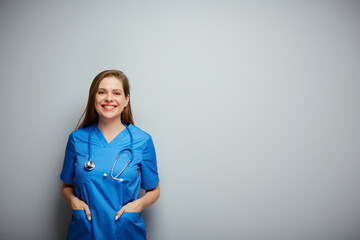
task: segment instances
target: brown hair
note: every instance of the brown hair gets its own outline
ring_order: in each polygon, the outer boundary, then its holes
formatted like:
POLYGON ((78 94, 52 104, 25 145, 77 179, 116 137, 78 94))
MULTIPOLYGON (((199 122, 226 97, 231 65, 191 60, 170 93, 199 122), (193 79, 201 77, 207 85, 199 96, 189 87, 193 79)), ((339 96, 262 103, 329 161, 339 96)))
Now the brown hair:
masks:
MULTIPOLYGON (((112 76, 116 78, 121 81, 124 91, 125 97, 129 96, 130 92, 130 87, 127 76, 122 72, 118 70, 105 70, 97 75, 92 82, 89 91, 89 95, 87 105, 85 110, 81 116, 76 127, 78 129, 86 127, 98 122, 98 114, 95 109, 95 96, 98 89, 100 83, 104 78, 112 76), (80 122, 84 115, 85 115, 84 119, 80 122)), ((130 98, 126 107, 121 114, 121 121, 127 125, 134 124, 130 102, 130 98)))

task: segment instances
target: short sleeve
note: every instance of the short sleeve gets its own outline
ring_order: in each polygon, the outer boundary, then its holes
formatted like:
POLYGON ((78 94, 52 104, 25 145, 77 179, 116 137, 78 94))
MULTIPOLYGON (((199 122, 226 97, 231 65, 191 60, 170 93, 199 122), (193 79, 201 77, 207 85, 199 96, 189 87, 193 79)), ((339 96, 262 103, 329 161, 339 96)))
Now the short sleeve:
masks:
POLYGON ((148 190, 155 188, 158 184, 159 183, 159 179, 157 167, 157 163, 155 149, 153 142, 151 137, 150 136, 146 143, 143 152, 142 160, 140 166, 141 164, 141 188, 148 190))
POLYGON ((60 179, 64 182, 69 183, 73 183, 74 174, 75 164, 76 154, 75 147, 75 143, 74 139, 73 134, 70 134, 68 140, 65 152, 65 154, 62 171, 60 175, 60 179))

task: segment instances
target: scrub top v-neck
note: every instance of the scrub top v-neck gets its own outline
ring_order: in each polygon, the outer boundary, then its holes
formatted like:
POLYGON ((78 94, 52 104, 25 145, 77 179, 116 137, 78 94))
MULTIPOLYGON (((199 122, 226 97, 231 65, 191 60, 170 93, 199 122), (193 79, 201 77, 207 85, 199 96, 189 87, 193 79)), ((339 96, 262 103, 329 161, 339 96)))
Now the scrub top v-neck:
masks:
MULTIPOLYGON (((155 150, 151 136, 139 128, 131 124, 127 126, 133 137, 133 159, 120 176, 121 181, 110 179, 104 176, 104 172, 109 175, 114 164, 116 157, 121 149, 130 148, 130 134, 126 129, 122 130, 115 138, 108 142, 96 124, 74 131, 69 135, 68 142, 66 147, 63 168, 60 177, 63 182, 74 184, 75 191, 75 195, 80 199, 87 203, 90 209, 92 218, 91 221, 87 221, 84 210, 72 210, 72 219, 69 225, 68 232, 68 239, 113 239, 136 240, 146 239, 146 233, 145 224, 140 213, 130 212, 123 213, 119 220, 115 221, 115 216, 122 206, 137 199, 140 187, 146 190, 155 188, 159 182, 155 150), (95 162, 95 168, 91 171, 85 170, 84 165, 89 160, 89 138, 92 152, 91 160, 95 162)), ((114 168, 114 175, 120 172, 128 162, 129 158, 129 154, 122 154, 119 158, 114 168)))
POLYGON ((108 147, 113 145, 120 141, 121 141, 124 136, 129 134, 125 127, 125 129, 124 129, 120 132, 109 142, 108 142, 103 134, 97 125, 95 125, 94 128, 94 133, 98 139, 103 145, 104 147, 108 147))

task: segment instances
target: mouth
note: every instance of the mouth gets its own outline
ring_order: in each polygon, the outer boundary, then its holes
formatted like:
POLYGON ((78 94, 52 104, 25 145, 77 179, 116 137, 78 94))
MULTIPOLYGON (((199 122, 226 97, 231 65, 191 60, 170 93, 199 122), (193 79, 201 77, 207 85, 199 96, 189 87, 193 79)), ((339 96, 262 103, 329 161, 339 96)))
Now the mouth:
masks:
POLYGON ((107 111, 111 111, 117 107, 118 106, 110 105, 102 105, 102 108, 106 110, 107 111))

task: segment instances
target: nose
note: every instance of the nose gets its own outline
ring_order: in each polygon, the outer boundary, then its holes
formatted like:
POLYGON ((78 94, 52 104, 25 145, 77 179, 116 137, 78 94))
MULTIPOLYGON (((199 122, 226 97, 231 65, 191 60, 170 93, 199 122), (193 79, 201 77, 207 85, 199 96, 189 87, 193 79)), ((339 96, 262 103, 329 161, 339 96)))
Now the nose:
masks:
POLYGON ((107 93, 109 94, 106 94, 106 96, 105 100, 109 102, 113 101, 113 95, 111 93, 107 93))

